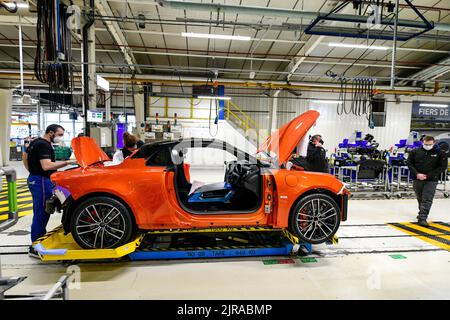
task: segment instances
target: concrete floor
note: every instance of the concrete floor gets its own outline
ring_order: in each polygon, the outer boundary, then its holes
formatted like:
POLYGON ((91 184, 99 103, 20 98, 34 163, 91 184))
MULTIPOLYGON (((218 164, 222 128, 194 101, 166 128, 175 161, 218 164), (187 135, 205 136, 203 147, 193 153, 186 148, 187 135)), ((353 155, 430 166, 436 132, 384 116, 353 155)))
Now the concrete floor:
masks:
MULTIPOLYGON (((296 259, 290 264, 264 265, 263 260, 280 258, 270 257, 240 258, 213 260, 126 262, 80 263, 69 268, 79 270, 80 283, 70 290, 71 299, 450 299, 450 252, 390 227, 385 223, 414 221, 416 214, 416 202, 412 199, 399 200, 352 200, 349 205, 349 218, 338 231, 339 245, 316 245, 310 257, 315 257, 317 262, 306 262, 296 259), (401 254, 404 259, 393 259, 392 254, 401 254)), ((28 257, 25 252, 29 243, 29 228, 32 216, 25 216, 14 228, 0 234, 0 248, 2 272, 4 276, 28 276, 25 281, 7 293, 12 294, 26 294, 34 291, 47 290, 69 269, 60 263, 44 263, 28 257)), ((430 220, 450 223, 450 199, 436 199, 432 211, 430 220)), ((193 170, 192 177, 208 182, 223 178, 222 172, 211 170, 193 170)), ((51 217, 49 229, 58 225, 60 216, 56 215, 51 217)))

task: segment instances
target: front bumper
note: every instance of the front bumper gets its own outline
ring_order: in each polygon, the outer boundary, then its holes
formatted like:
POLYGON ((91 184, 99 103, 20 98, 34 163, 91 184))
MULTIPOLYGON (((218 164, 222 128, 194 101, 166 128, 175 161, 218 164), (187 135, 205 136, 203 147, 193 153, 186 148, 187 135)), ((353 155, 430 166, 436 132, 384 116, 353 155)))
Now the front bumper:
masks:
POLYGON ((51 198, 46 201, 46 207, 45 211, 49 214, 52 214, 56 212, 57 211, 61 211, 61 207, 62 207, 61 203, 59 199, 56 195, 53 195, 51 198))
POLYGON ((59 186, 56 186, 53 191, 53 196, 49 199, 46 202, 46 210, 45 210, 48 214, 52 214, 56 211, 60 212, 64 204, 65 206, 68 199, 69 198, 71 198, 69 190, 59 186))

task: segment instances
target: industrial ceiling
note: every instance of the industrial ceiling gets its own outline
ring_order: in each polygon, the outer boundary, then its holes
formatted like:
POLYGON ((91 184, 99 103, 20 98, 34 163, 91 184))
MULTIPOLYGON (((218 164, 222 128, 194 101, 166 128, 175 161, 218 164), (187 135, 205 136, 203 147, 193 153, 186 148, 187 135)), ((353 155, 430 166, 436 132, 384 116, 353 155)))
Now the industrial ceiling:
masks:
MULTIPOLYGON (((217 70, 220 79, 234 79, 246 81, 334 82, 330 75, 353 77, 375 77, 378 84, 388 84, 390 79, 393 41, 324 36, 306 34, 305 30, 313 19, 295 14, 301 12, 326 14, 345 1, 271 0, 233 0, 187 1, 204 7, 199 10, 186 4, 184 9, 173 8, 168 1, 136 0, 125 1, 113 0, 95 0, 96 52, 97 73, 127 75, 134 73, 143 79, 162 75, 174 78, 191 77, 206 77, 213 70, 217 70), (183 37, 182 32, 189 33, 214 34, 250 37, 249 41, 183 37), (379 46, 382 50, 351 47, 334 47, 329 45, 334 42, 354 45, 379 46), (237 6, 248 9, 241 13, 223 8, 216 10, 210 9, 210 5, 237 6), (286 9, 293 13, 288 18, 276 13, 279 9, 286 9), (266 15, 260 15, 258 10, 268 8, 266 15)), ((417 0, 412 2, 428 21, 441 26, 407 41, 398 41, 395 63, 396 85, 420 86, 425 80, 437 80, 444 84, 450 83, 450 2, 446 0, 417 0)), ((18 83, 19 59, 19 15, 1 10, 0 29, 0 68, 3 87, 15 87, 18 83)), ((36 14, 33 10, 33 0, 29 9, 20 9, 23 36, 23 53, 26 87, 30 88, 39 84, 33 78, 33 64, 36 48, 36 14)), ((404 1, 400 1, 399 19, 419 21, 419 17, 404 1)), ((351 3, 337 13, 351 15, 359 15, 351 3)), ((74 36, 75 60, 80 63, 80 42, 74 36)), ((344 28, 342 24, 330 24, 329 28, 344 28)), ((80 67, 78 63, 76 75, 80 76, 80 67)), ((75 1, 84 10, 83 2, 75 1)), ((345 25, 350 28, 356 27, 354 23, 345 25)), ((399 27, 399 33, 405 28, 399 27)))

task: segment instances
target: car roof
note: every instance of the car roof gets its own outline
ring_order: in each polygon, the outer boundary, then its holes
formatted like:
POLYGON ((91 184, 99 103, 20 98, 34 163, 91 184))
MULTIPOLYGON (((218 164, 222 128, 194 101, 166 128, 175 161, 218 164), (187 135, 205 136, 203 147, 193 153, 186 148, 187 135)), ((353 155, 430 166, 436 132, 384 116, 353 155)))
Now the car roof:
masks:
POLYGON ((234 155, 239 159, 251 160, 256 162, 256 159, 251 155, 224 141, 218 139, 202 138, 183 138, 176 140, 166 140, 149 143, 143 145, 132 157, 135 158, 145 158, 151 156, 155 151, 168 148, 176 148, 181 150, 183 148, 212 148, 224 150, 234 155))

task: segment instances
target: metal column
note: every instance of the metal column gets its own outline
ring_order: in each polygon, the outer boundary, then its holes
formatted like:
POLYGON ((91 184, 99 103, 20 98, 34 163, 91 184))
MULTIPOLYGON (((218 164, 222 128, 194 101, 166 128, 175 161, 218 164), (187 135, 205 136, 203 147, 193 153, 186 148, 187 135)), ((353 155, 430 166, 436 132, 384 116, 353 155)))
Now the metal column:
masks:
POLYGON ((391 71, 391 84, 390 82, 391 89, 394 89, 395 85, 395 66, 396 60, 397 40, 398 22, 399 4, 399 0, 396 0, 396 11, 394 25, 394 32, 393 47, 392 52, 391 71))

